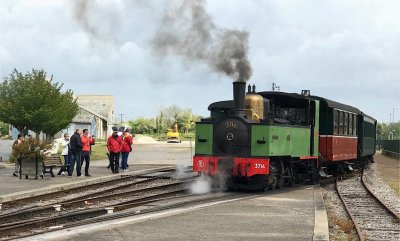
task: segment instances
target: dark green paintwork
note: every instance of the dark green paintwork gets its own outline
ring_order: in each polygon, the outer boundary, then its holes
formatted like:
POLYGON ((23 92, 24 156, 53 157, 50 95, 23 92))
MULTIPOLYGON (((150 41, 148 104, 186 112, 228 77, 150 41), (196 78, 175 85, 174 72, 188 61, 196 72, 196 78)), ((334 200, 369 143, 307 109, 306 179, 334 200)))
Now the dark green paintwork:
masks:
POLYGON ((196 123, 196 127, 195 146, 195 154, 206 155, 211 155, 212 153, 213 139, 213 124, 206 124, 196 123))
POLYGON ((375 154, 375 138, 369 137, 364 137, 362 143, 362 156, 373 155, 375 154))
POLYGON ((318 156, 319 150, 319 138, 320 128, 319 124, 320 110, 320 101, 316 100, 315 103, 316 106, 315 111, 315 121, 314 134, 314 151, 312 156, 318 156))
POLYGON ((309 146, 310 129, 301 127, 276 126, 256 125, 252 125, 252 138, 251 142, 252 146, 251 153, 252 156, 291 156, 296 157, 305 156, 309 156, 310 144, 309 146), (265 143, 261 142, 265 141, 265 143))

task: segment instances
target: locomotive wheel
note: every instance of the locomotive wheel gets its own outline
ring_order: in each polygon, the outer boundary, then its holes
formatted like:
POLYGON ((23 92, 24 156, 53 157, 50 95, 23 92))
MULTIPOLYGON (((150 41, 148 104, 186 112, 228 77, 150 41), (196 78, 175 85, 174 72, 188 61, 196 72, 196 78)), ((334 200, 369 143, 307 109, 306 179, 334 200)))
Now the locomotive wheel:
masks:
POLYGON ((267 180, 267 189, 269 190, 273 190, 277 187, 278 181, 277 175, 276 172, 271 172, 268 177, 267 180))
POLYGON ((288 169, 284 167, 283 161, 281 160, 280 159, 278 164, 279 166, 277 174, 277 183, 276 187, 277 189, 281 189, 283 187, 284 181, 285 181, 283 177, 282 177, 283 175, 288 169))
POLYGON ((317 173, 315 169, 312 174, 309 175, 309 178, 307 182, 306 183, 306 184, 313 185, 318 184, 319 182, 319 176, 318 171, 317 173))
POLYGON ((274 175, 272 183, 268 185, 268 190, 273 190, 277 187, 277 183, 278 183, 277 179, 274 175))
POLYGON ((288 186, 293 186, 295 182, 295 174, 291 166, 289 169, 288 167, 287 173, 288 171, 288 175, 289 177, 287 182, 288 186))
POLYGON ((277 183, 276 187, 277 189, 281 189, 282 188, 284 183, 284 179, 283 178, 279 178, 278 180, 277 178, 277 183))

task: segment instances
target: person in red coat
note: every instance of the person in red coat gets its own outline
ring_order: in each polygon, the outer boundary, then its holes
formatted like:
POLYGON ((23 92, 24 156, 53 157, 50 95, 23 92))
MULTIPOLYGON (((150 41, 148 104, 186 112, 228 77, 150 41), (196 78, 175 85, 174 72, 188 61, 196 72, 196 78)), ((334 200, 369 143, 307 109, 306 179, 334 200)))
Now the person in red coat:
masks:
POLYGON ((83 166, 83 161, 85 161, 85 176, 90 177, 91 175, 89 174, 90 156, 90 146, 95 144, 95 139, 90 136, 87 128, 83 130, 83 134, 81 137, 81 141, 83 146, 82 149, 82 164, 83 166))
POLYGON ((125 172, 129 171, 127 168, 128 157, 130 152, 132 151, 132 137, 128 129, 123 132, 123 141, 121 151, 122 158, 121 165, 122 170, 125 172))
POLYGON ((113 174, 114 173, 119 173, 119 158, 122 146, 122 142, 123 142, 122 138, 118 135, 118 131, 114 131, 112 135, 108 138, 107 143, 107 148, 110 153, 111 169, 113 174))

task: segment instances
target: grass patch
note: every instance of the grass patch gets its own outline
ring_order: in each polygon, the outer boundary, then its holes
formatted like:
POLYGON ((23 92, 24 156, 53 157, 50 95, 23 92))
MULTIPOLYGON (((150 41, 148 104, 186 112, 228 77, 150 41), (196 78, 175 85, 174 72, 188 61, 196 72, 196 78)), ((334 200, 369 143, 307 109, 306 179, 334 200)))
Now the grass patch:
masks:
POLYGON ((102 142, 96 141, 96 144, 92 146, 92 151, 90 159, 93 160, 103 160, 108 159, 107 155, 108 151, 107 149, 106 142, 102 142))
POLYGON ((354 226, 351 220, 350 220, 346 218, 342 218, 335 215, 334 214, 331 218, 331 220, 333 224, 338 226, 340 230, 347 234, 349 234, 354 230, 354 226))
POLYGON ((396 180, 387 180, 388 185, 393 189, 398 196, 400 196, 400 189, 399 182, 396 180))

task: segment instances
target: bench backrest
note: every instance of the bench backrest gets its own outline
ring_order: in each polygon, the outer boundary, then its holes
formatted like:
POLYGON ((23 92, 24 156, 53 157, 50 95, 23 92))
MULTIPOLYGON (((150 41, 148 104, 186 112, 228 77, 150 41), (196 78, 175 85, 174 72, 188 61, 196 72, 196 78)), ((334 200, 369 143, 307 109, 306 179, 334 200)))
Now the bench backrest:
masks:
POLYGON ((63 165, 63 164, 60 157, 58 156, 49 156, 51 157, 47 157, 44 161, 44 165, 46 166, 50 166, 54 165, 55 166, 59 165, 63 165))

